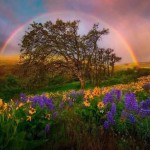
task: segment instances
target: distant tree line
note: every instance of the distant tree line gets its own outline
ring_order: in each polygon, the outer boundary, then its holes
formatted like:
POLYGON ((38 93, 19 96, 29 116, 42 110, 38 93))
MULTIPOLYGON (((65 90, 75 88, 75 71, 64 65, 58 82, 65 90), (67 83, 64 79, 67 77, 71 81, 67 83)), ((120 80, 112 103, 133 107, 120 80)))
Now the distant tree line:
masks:
POLYGON ((55 74, 62 74, 66 73, 71 74, 77 78, 80 82, 81 88, 84 88, 85 84, 85 81, 89 80, 95 85, 99 85, 100 81, 107 77, 112 76, 114 72, 115 63, 120 61, 122 59, 116 55, 113 49, 107 48, 109 49, 100 48, 98 43, 102 36, 108 34, 108 29, 99 30, 99 24, 94 24, 91 30, 85 35, 80 35, 78 31, 79 27, 79 20, 65 22, 61 20, 58 20, 54 23, 50 21, 43 23, 37 23, 33 22, 28 29, 23 37, 21 44, 20 42, 21 52, 21 66, 23 74, 30 78, 29 82, 33 84, 48 82, 45 79, 48 74, 54 75, 55 74))

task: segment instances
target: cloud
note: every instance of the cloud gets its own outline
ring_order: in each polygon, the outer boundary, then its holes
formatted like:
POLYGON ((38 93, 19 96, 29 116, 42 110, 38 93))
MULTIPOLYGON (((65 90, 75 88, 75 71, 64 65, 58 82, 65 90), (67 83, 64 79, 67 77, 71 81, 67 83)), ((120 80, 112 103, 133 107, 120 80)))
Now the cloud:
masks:
MULTIPOLYGON (((47 12, 56 12, 67 11, 82 12, 91 15, 95 16, 100 19, 101 19, 112 27, 120 33, 132 48, 140 61, 146 59, 146 60, 150 57, 149 53, 150 49, 150 45, 147 43, 150 43, 150 34, 149 36, 150 30, 150 0, 31 0, 14 0, 0 0, 0 39, 2 44, 13 31, 16 28, 21 24, 34 17, 47 12)), ((77 16, 77 13, 73 14, 77 16)))

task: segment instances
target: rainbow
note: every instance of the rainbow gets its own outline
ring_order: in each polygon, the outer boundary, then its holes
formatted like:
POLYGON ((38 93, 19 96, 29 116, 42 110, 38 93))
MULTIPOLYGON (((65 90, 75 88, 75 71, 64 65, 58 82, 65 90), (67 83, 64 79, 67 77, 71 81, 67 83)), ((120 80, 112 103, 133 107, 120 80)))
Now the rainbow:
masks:
MULTIPOLYGON (((69 11, 66 11, 62 12, 58 12, 48 13, 42 14, 32 19, 31 19, 24 24, 20 26, 15 30, 14 30, 5 42, 1 48, 0 53, 2 54, 6 49, 6 48, 14 37, 14 36, 20 32, 25 26, 26 25, 30 23, 34 20, 39 19, 39 18, 51 15, 57 15, 55 14, 59 15, 57 14, 68 13, 68 14, 73 11, 71 11, 67 12, 69 11)), ((120 33, 115 29, 111 26, 105 22, 104 23, 116 33, 122 42, 129 53, 131 57, 133 62, 138 66, 139 64, 135 54, 132 48, 131 47, 120 33)), ((95 16, 93 16, 89 15, 96 20, 99 20, 99 18, 95 16)), ((85 13, 79 12, 78 12, 79 14, 83 14, 85 13)), ((77 14, 77 12, 75 12, 76 14, 77 14)))
POLYGON ((24 24, 20 26, 15 30, 14 30, 8 38, 3 45, 0 50, 0 53, 3 53, 4 52, 6 48, 9 44, 16 34, 20 32, 24 26, 24 24))

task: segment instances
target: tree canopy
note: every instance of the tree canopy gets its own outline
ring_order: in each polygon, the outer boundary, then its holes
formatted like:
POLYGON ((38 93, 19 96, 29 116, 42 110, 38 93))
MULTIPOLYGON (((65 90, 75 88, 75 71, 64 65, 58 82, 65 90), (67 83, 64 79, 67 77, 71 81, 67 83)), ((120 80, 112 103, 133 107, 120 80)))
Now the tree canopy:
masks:
POLYGON ((21 50, 21 62, 24 68, 26 68, 26 73, 29 68, 34 68, 35 76, 37 78, 44 77, 44 73, 50 71, 54 72, 55 71, 59 71, 63 70, 71 72, 74 75, 79 79, 82 89, 84 86, 86 79, 91 80, 96 86, 102 78, 102 77, 107 76, 111 76, 114 71, 114 67, 115 63, 121 60, 121 58, 116 56, 113 49, 107 48, 109 49, 99 48, 98 42, 102 37, 104 35, 108 34, 108 29, 104 29, 100 30, 98 24, 94 24, 92 28, 88 33, 84 35, 80 35, 78 31, 79 29, 79 25, 80 21, 77 20, 64 22, 63 20, 58 20, 54 23, 50 21, 43 23, 37 23, 33 22, 28 29, 23 37, 21 44, 20 42, 21 50))

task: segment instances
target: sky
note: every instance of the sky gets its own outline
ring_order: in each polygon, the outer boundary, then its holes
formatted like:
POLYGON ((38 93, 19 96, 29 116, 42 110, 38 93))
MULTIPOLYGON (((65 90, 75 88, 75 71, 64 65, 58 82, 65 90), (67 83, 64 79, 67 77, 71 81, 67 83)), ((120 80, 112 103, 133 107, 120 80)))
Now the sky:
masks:
POLYGON ((89 32, 88 31, 91 27, 93 23, 100 23, 101 27, 105 27, 110 29, 110 36, 104 38, 102 47, 110 47, 115 49, 118 55, 120 55, 124 58, 122 62, 130 62, 135 60, 140 61, 150 61, 150 0, 0 0, 0 54, 7 55, 19 54, 19 49, 18 44, 21 40, 22 37, 29 26, 33 21, 42 22, 50 20, 55 21, 57 18, 69 20, 78 19, 81 21, 80 32, 81 33, 89 32))

